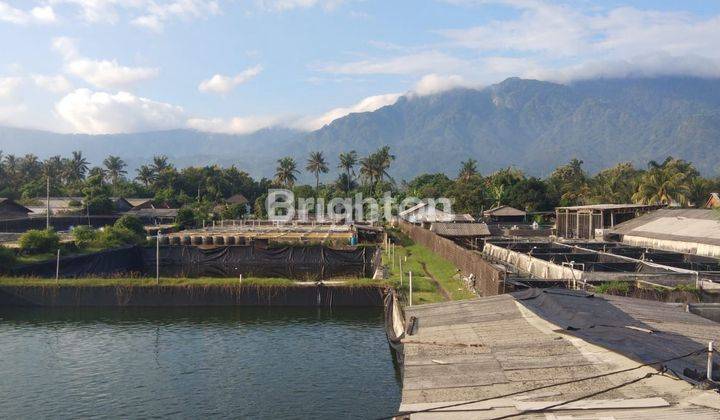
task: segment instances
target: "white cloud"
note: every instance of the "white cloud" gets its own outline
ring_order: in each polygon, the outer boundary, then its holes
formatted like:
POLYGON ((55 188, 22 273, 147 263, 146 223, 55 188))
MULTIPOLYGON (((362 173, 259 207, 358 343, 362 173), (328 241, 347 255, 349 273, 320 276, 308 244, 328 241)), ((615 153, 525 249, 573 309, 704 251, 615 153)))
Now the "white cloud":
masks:
POLYGON ((78 89, 63 97, 55 106, 56 113, 73 127, 75 131, 83 133, 98 134, 137 132, 178 128, 184 126, 186 118, 182 108, 174 105, 136 96, 127 92, 121 92, 114 94, 103 92, 94 92, 88 89, 78 89))
POLYGON ((4 1, 0 1, 0 21, 3 21, 16 24, 22 24, 37 23, 41 24, 52 23, 56 21, 56 17, 52 6, 34 7, 29 11, 25 11, 14 7, 4 1))
POLYGON ((148 5, 146 13, 133 19, 132 23, 138 26, 145 27, 154 31, 159 32, 163 30, 164 22, 176 18, 187 20, 194 18, 205 18, 212 15, 216 15, 220 13, 220 8, 217 1, 193 0, 178 0, 163 4, 152 2, 148 5))
POLYGON ((12 97, 22 82, 22 79, 19 77, 14 77, 10 76, 8 77, 0 77, 0 98, 5 98, 12 97))
POLYGON ((248 81, 261 73, 263 68, 259 65, 249 68, 234 76, 227 76, 219 74, 215 74, 211 79, 204 80, 199 84, 198 89, 202 92, 209 92, 225 94, 229 92, 239 85, 248 81))
POLYGON ((247 134, 276 125, 281 122, 281 118, 270 116, 249 116, 245 117, 235 117, 230 119, 214 118, 207 119, 203 118, 190 118, 187 123, 189 127, 206 132, 236 134, 247 134))
POLYGON ((644 10, 629 7, 607 8, 585 8, 579 3, 560 5, 538 0, 450 0, 451 3, 477 4, 499 3, 518 10, 517 15, 469 28, 444 30, 439 32, 455 47, 468 49, 479 55, 492 54, 495 62, 481 59, 482 66, 477 70, 489 76, 502 70, 501 58, 506 60, 507 70, 515 73, 505 73, 503 77, 515 75, 565 81, 591 77, 606 77, 674 75, 686 75, 706 77, 720 77, 720 49, 716 47, 720 35, 720 16, 695 15, 687 12, 644 10), (496 64, 496 70, 491 69, 488 64, 496 64))
POLYGON ((349 107, 342 107, 333 109, 318 117, 312 118, 305 118, 300 120, 293 125, 297 128, 307 130, 316 130, 338 119, 353 113, 371 112, 383 107, 394 104, 403 95, 396 93, 387 94, 372 96, 368 97, 349 107))
POLYGON ((159 69, 155 68, 141 67, 130 67, 121 65, 115 60, 96 60, 80 56, 73 41, 67 38, 61 37, 53 40, 53 47, 62 54, 65 61, 64 69, 68 73, 78 77, 95 86, 105 88, 123 87, 137 82, 154 78, 159 74, 159 69))
POLYGON ((256 2, 260 8, 269 11, 274 11, 281 12, 296 9, 302 9, 316 7, 320 7, 326 10, 332 10, 346 1, 344 0, 256 0, 256 2))
POLYGON ((465 60, 451 56, 439 51, 426 51, 416 53, 386 58, 375 58, 351 62, 328 64, 320 66, 319 70, 330 73, 349 74, 392 74, 397 75, 430 73, 433 72, 450 72, 457 71, 458 68, 465 68, 470 64, 465 60))
POLYGON ((190 20, 194 18, 203 18, 220 13, 220 7, 217 0, 87 0, 48 0, 50 4, 67 4, 75 6, 79 11, 80 18, 91 23, 105 23, 114 24, 118 22, 123 15, 127 15, 132 24, 148 28, 155 31, 162 31, 164 24, 173 19, 179 19, 190 20))
POLYGON ((31 77, 35 84, 39 87, 53 93, 63 93, 68 91, 72 89, 71 83, 62 75, 32 75, 31 77))
POLYGON ((436 74, 430 74, 424 76, 418 81, 413 89, 413 93, 414 93, 420 96, 436 94, 448 90, 459 87, 467 86, 468 84, 460 75, 454 75, 444 76, 436 74))

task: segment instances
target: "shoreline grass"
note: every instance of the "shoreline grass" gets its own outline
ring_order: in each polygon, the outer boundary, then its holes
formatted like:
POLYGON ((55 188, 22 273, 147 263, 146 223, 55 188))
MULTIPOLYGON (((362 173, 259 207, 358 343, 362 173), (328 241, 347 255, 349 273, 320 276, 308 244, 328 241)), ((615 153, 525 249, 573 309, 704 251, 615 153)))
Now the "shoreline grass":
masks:
POLYGON ((456 268, 452 263, 436 254, 429 249, 417 243, 406 242, 404 246, 395 244, 395 265, 393 269, 392 259, 387 253, 383 251, 383 264, 389 268, 390 276, 388 280, 401 294, 401 298, 405 300, 409 291, 407 272, 413 271, 413 305, 446 301, 444 296, 439 293, 432 280, 423 270, 422 263, 442 287, 450 294, 451 300, 461 300, 475 298, 474 294, 468 290, 462 282, 456 278, 458 273, 456 268), (402 259, 403 282, 400 284, 400 266, 399 259, 402 259))

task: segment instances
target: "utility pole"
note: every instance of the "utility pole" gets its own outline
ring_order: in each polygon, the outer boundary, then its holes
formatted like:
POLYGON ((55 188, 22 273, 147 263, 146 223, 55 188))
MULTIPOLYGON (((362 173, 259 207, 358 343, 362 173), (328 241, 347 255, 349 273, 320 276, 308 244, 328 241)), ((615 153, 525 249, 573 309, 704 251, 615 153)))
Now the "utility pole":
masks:
POLYGON ((160 273, 160 238, 161 234, 159 228, 158 230, 156 240, 156 285, 159 285, 160 273))
POLYGON ((46 229, 49 230, 50 228, 50 177, 48 173, 47 177, 46 192, 46 229))

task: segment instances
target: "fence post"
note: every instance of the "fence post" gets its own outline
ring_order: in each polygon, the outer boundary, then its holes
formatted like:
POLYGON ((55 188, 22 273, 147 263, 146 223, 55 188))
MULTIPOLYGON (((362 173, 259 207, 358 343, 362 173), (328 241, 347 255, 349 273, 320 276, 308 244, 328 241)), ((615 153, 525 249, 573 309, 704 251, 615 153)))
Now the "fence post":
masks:
POLYGON ((400 280, 400 287, 402 287, 403 283, 403 272, 402 265, 402 261, 400 258, 399 262, 400 280))
POLYGON ((57 251, 56 266, 56 283, 59 283, 59 279, 60 263, 60 251, 59 247, 57 251))
POLYGON ((712 367, 713 357, 713 341, 709 341, 708 346, 707 367, 707 377, 708 381, 712 381, 712 371, 713 365, 712 367))
POLYGON ((159 229, 157 234, 156 241, 156 285, 159 285, 160 271, 160 238, 161 234, 159 229))
POLYGON ((412 295, 413 291, 412 278, 412 271, 410 271, 409 274, 409 306, 412 306, 412 295))

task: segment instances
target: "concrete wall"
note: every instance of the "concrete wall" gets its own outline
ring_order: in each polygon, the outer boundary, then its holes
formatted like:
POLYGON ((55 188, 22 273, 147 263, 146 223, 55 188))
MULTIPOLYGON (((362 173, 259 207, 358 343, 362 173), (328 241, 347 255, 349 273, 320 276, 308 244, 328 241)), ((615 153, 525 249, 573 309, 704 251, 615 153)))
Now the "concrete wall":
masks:
POLYGON ((483 253, 495 259, 516 267, 521 271, 529 274, 536 278, 545 279, 576 281, 582 280, 585 273, 583 271, 560 265, 538 258, 489 243, 486 243, 484 248, 483 253))
POLYGON ((122 307, 147 306, 299 306, 322 307, 353 306, 383 306, 383 289, 376 286, 355 287, 343 286, 232 286, 206 286, 200 285, 172 286, 4 286, 0 287, 0 306, 38 306, 49 307, 118 306, 122 307))
POLYGON ((720 258, 720 246, 680 241, 656 239, 636 236, 624 235, 622 242, 629 245, 652 248, 683 253, 693 254, 716 258, 720 258))
POLYGON ((450 261, 466 275, 473 274, 476 278, 476 291, 483 296, 490 296, 505 293, 505 274, 504 269, 484 259, 481 253, 463 248, 450 240, 439 236, 428 230, 405 222, 399 222, 400 229, 404 232, 414 241, 428 248, 437 254, 450 261))

